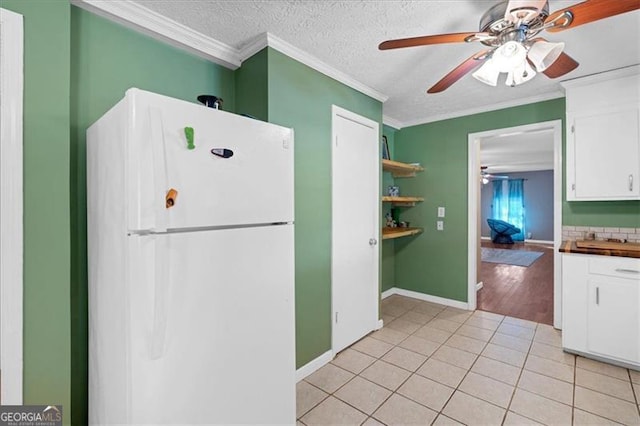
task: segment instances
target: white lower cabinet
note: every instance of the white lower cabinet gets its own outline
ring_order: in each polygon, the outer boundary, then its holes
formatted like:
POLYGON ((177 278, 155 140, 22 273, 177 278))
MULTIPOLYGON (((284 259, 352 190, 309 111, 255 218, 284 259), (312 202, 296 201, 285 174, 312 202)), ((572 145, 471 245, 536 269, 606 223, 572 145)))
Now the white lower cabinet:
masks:
POLYGON ((562 257, 563 293, 563 347, 568 350, 640 368, 640 259, 564 253, 562 257))

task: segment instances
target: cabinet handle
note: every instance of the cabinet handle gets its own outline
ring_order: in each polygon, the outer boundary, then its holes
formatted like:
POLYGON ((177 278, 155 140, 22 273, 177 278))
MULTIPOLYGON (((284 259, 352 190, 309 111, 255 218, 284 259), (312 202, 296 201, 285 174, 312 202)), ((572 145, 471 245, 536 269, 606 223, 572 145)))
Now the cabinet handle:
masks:
POLYGON ((631 173, 629 176, 629 191, 633 191, 633 176, 631 173))
POLYGON ((615 271, 618 272, 623 273, 640 274, 640 270, 628 269, 620 268, 616 268, 615 271))
POLYGON ((599 287, 596 287, 596 305, 599 305, 599 287))

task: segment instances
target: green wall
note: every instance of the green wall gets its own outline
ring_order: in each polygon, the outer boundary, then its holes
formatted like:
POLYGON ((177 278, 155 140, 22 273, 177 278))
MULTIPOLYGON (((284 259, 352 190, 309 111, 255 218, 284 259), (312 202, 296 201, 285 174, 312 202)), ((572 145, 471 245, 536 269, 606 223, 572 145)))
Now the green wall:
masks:
POLYGON ((296 324, 296 363, 299 368, 331 348, 331 119, 331 104, 336 105, 381 123, 382 119, 382 107, 381 103, 318 72, 296 61, 273 49, 268 48, 268 121, 295 129, 295 190, 296 324))
POLYGON ((0 6, 24 15, 24 137, 23 141, 24 189, 24 291, 23 404, 62 404, 65 424, 69 424, 70 392, 70 345, 69 272, 70 256, 69 143, 69 31, 70 7, 67 2, 2 0, 0 6))
MULTIPOLYGON (((389 239, 387 240, 382 240, 381 249, 381 291, 383 292, 395 286, 395 239, 389 239)), ((395 159, 394 154, 395 135, 397 130, 384 124, 383 129, 383 135, 387 137, 390 154, 390 159, 395 159)), ((396 183, 390 172, 382 172, 381 194, 386 194, 389 186, 396 183)), ((381 226, 385 226, 385 216, 390 210, 390 204, 382 204, 381 226)), ((401 184, 402 179, 398 180, 401 184)))
MULTIPOLYGON (((411 239, 400 239, 395 241, 395 285, 401 288, 461 301, 467 301, 467 160, 468 134, 485 131, 559 119, 563 120, 563 158, 566 158, 565 129, 565 98, 553 100, 430 123, 402 129, 395 134, 395 155, 399 161, 423 163, 426 170, 412 179, 406 179, 399 182, 402 192, 425 196, 425 202, 404 211, 403 218, 425 227, 424 235, 411 239), (437 206, 446 206, 445 231, 435 232, 437 206)), ((640 201, 605 202, 564 202, 562 220, 564 225, 640 227, 640 201)), ((563 201, 565 196, 563 183, 563 201)))
POLYGON ((467 177, 468 161, 467 156, 468 134, 478 132, 565 118, 565 102, 562 98, 544 102, 435 122, 403 129, 395 134, 395 155, 399 161, 419 162, 425 167, 425 171, 417 174, 415 178, 401 180, 401 192, 425 197, 425 202, 403 211, 403 217, 416 225, 425 226, 425 232, 416 238, 396 240, 395 273, 396 287, 460 301, 467 301, 467 177), (445 230, 441 232, 435 231, 437 206, 446 206, 445 230))
POLYGON ((213 94, 224 98, 223 109, 233 111, 235 104, 234 75, 232 71, 150 38, 83 10, 71 6, 71 208, 72 230, 71 288, 72 344, 71 362, 73 423, 79 425, 87 423, 87 271, 86 242, 86 190, 85 133, 87 128, 123 97, 127 88, 134 87, 194 102, 199 94, 213 94))
POLYGON ((247 114, 263 121, 268 121, 268 61, 267 49, 264 49, 259 52, 247 60, 243 61, 242 66, 235 71, 236 111, 241 114, 247 114))
MULTIPOLYGON (((332 103, 381 123, 382 104, 269 48, 248 59, 236 73, 76 8, 63 1, 1 0, 0 5, 25 16, 24 195, 24 310, 24 403, 63 404, 67 424, 72 414, 74 424, 86 423, 87 345, 87 315, 85 145, 85 129, 120 99, 130 86, 192 101, 201 93, 219 94, 225 101, 222 107, 296 129, 296 280, 297 366, 302 366, 331 348, 331 284, 330 279, 331 195, 330 162, 331 107, 332 103)), ((403 212, 402 218, 427 227, 423 236, 382 243, 382 282, 384 290, 392 285, 458 300, 466 300, 466 150, 468 133, 564 118, 564 99, 551 101, 417 126, 399 131, 384 127, 395 160, 423 163, 427 170, 413 179, 400 180, 403 192, 424 195, 427 201, 403 212), (447 206, 445 232, 434 232, 436 206, 447 206)), ((563 223, 569 225, 640 226, 640 202, 564 203, 563 223)), ((393 180, 384 173, 381 187, 386 188, 393 180)))
POLYGON ((563 225, 588 226, 613 227, 631 227, 640 228, 640 201, 617 201, 595 202, 565 202, 563 204, 563 225))

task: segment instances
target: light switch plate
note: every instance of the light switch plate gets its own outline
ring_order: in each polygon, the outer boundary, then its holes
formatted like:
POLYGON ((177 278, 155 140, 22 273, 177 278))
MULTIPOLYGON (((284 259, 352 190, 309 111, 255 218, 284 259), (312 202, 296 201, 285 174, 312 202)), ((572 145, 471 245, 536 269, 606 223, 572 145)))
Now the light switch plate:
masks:
POLYGON ((444 230, 444 222, 442 221, 437 221, 437 230, 440 231, 444 230))
POLYGON ((445 207, 438 207, 437 213, 438 217, 445 217, 445 207))

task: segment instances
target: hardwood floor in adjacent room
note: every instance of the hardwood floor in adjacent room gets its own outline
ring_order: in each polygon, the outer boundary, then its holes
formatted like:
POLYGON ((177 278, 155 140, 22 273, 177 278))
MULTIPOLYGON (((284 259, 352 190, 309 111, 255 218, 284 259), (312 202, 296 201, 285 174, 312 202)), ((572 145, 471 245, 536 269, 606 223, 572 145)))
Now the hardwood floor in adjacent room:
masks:
POLYGON ((482 247, 535 251, 539 251, 545 253, 528 267, 481 262, 481 279, 484 287, 478 292, 477 309, 546 324, 553 325, 553 276, 554 264, 553 247, 548 245, 515 243, 511 245, 495 244, 489 241, 482 241, 482 247))

